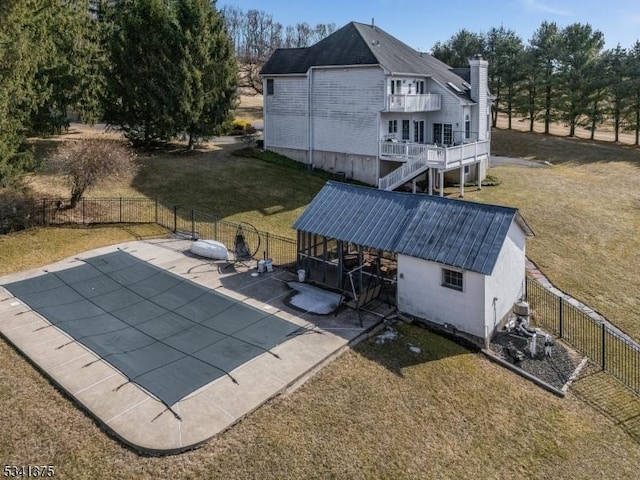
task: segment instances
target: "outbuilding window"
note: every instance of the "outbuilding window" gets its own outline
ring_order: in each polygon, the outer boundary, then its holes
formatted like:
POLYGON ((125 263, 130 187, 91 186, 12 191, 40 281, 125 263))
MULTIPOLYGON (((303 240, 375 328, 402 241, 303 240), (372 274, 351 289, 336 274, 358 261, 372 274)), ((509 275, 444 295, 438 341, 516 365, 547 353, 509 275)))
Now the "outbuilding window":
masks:
POLYGON ((274 79, 267 79, 266 82, 266 90, 267 95, 273 95, 274 93, 274 79))
POLYGON ((444 268, 442 270, 442 286, 460 291, 463 291, 463 272, 444 268))

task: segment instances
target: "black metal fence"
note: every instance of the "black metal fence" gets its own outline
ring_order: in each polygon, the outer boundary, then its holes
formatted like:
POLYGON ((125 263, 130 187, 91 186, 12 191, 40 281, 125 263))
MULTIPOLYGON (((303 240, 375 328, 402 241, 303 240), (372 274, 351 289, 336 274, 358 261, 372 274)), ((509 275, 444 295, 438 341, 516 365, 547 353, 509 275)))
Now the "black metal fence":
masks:
POLYGON ((640 349, 636 344, 607 325, 595 319, 563 298, 550 291, 533 279, 527 278, 526 286, 527 299, 532 309, 534 322, 539 326, 554 333, 585 355, 591 360, 640 395, 640 349))
POLYGON ((154 223, 162 226, 175 233, 181 233, 190 237, 216 240, 222 243, 233 253, 237 235, 241 232, 247 247, 256 259, 270 258, 276 266, 291 269, 295 268, 297 250, 296 241, 285 237, 258 230, 246 223, 229 222, 191 208, 175 205, 159 200, 144 198, 83 198, 72 209, 68 201, 57 199, 44 199, 28 202, 21 202, 9 205, 0 205, 0 234, 6 233, 36 226, 81 224, 154 223))

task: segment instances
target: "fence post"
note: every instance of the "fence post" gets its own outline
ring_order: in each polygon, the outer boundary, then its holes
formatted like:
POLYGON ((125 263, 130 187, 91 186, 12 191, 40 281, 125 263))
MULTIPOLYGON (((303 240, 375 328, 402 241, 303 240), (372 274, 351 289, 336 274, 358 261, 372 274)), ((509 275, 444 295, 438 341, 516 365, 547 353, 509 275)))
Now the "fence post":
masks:
POLYGON ((122 197, 119 197, 119 223, 122 223, 122 197))
POLYGON ((601 323, 601 331, 602 335, 601 340, 601 362, 602 370, 605 371, 606 367, 605 357, 606 353, 606 327, 605 322, 601 323))
POLYGON ((563 297, 559 297, 559 337, 563 339, 563 310, 564 310, 563 306, 564 302, 563 297))
POLYGON ((46 218, 46 198, 43 198, 42 201, 42 225, 45 226, 46 226, 47 223, 46 218))
POLYGON ((85 199, 86 198, 82 197, 81 209, 82 221, 83 226, 85 223, 85 199))
POLYGON ((174 205, 174 209, 173 207, 174 213, 174 224, 173 233, 176 233, 177 231, 177 213, 178 205, 174 205))
POLYGON ((271 258, 270 252, 269 249, 269 234, 270 233, 266 232, 266 254, 267 258, 271 258))
POLYGON ((155 201, 155 224, 158 224, 158 199, 156 196, 155 201))
POLYGON ((191 238, 194 239, 195 237, 195 209, 192 208, 191 211, 191 238))

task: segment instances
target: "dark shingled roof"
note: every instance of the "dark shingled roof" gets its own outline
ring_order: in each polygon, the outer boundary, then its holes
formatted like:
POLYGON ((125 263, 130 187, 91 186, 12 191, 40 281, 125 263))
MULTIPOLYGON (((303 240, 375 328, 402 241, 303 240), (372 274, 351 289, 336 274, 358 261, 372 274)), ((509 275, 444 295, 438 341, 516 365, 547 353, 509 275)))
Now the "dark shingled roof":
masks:
POLYGON ((369 247, 416 257, 487 275, 491 274, 511 224, 515 219, 527 234, 532 234, 515 208, 457 200, 428 195, 393 192, 329 181, 316 196, 294 225, 296 229, 369 247))
POLYGON ((277 49, 261 70, 261 75, 304 74, 313 66, 368 65, 379 65, 393 73, 410 74, 429 76, 448 88, 447 82, 452 83, 465 93, 464 97, 469 100, 468 93, 469 89, 461 83, 466 79, 457 74, 452 68, 429 54, 418 52, 378 27, 355 22, 351 22, 319 42, 309 47, 303 48, 277 49))

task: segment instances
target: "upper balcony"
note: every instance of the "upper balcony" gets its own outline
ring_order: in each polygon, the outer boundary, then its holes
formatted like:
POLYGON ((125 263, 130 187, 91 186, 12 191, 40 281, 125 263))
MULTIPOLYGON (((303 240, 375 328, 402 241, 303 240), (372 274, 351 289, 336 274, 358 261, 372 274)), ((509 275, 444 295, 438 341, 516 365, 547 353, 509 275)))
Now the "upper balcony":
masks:
POLYGON ((387 96, 386 112, 418 112, 439 111, 441 108, 441 94, 391 94, 387 96))

